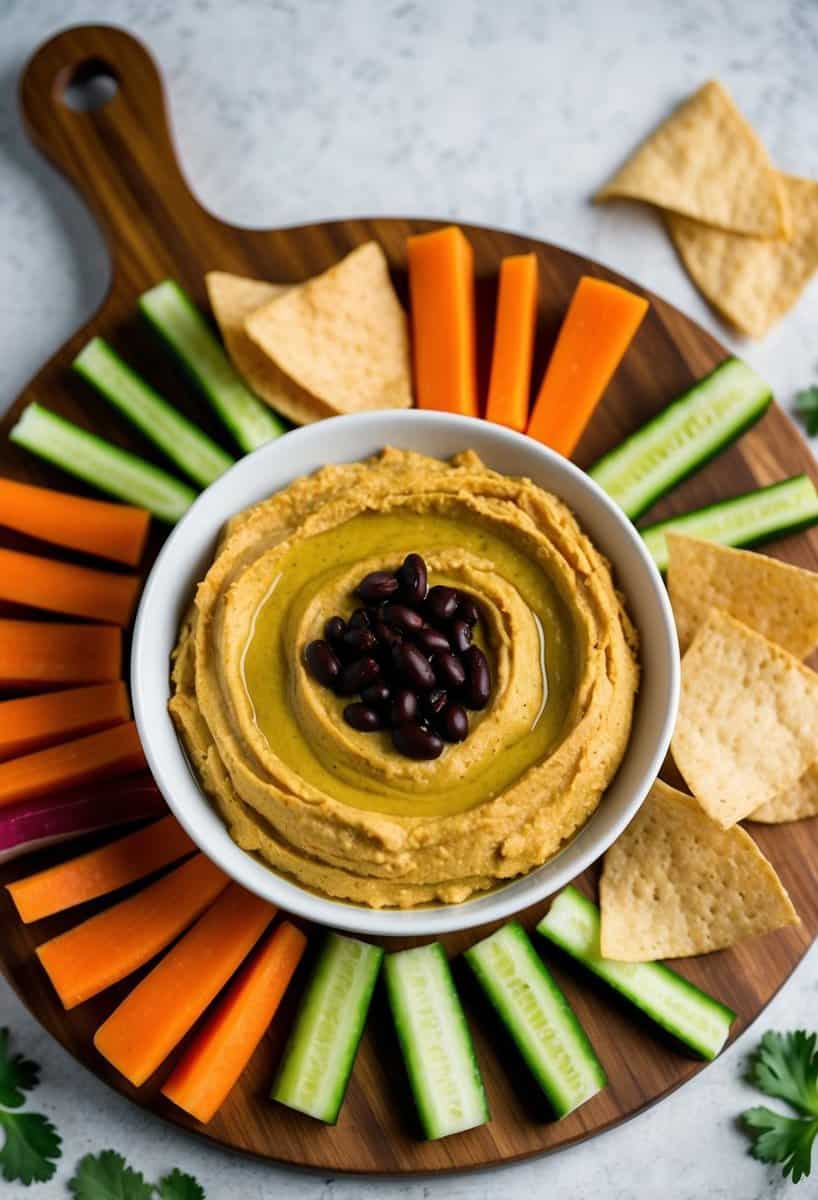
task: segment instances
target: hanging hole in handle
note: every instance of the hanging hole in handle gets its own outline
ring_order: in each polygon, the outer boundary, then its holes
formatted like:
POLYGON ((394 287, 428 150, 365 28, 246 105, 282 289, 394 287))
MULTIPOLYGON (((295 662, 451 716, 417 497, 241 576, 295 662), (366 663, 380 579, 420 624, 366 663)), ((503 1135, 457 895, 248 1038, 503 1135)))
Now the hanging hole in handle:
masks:
POLYGON ((119 86, 117 76, 111 67, 101 59, 92 58, 83 61, 73 68, 66 77, 58 81, 58 94, 62 102, 73 111, 86 113, 95 111, 105 106, 117 93, 119 86))

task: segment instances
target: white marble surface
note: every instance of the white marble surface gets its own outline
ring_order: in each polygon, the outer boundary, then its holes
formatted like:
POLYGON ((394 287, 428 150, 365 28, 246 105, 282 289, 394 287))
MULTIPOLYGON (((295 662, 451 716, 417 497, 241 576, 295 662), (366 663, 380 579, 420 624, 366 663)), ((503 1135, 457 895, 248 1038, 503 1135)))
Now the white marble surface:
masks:
MULTIPOLYGON (((785 405, 797 388, 818 379, 818 283, 764 343, 743 344, 719 327, 683 273, 657 222, 645 211, 590 207, 587 197, 653 122, 700 82, 716 73, 729 85, 783 169, 818 178, 818 6, 811 0, 534 0, 361 3, 218 0, 0 0, 0 405, 10 401, 36 367, 97 305, 106 287, 106 260, 91 220, 68 189, 26 144, 17 124, 13 92, 19 67, 39 40, 66 24, 102 20, 127 26, 148 42, 168 76, 180 156, 204 203, 231 220, 265 226, 360 214, 412 214, 466 219, 525 231, 597 257, 674 301, 747 356, 772 382, 785 405)), ((741 1079, 743 1060, 758 1035, 753 1031, 682 1092, 616 1132, 553 1158, 497 1172, 427 1181, 367 1183, 291 1173, 228 1156, 143 1115, 80 1069, 38 1029, 8 990, 0 988, 0 1023, 10 1023, 23 1049, 45 1065, 36 1104, 55 1118, 65 1139, 65 1157, 56 1180, 27 1194, 51 1198, 66 1195, 64 1181, 83 1152, 117 1146, 151 1177, 176 1164, 199 1175, 209 1198, 287 1196, 295 1200, 440 1197, 476 1200, 497 1196, 558 1195, 564 1200, 623 1200, 660 1194, 668 1200, 756 1200, 788 1191, 779 1174, 750 1160, 734 1118, 754 1097, 741 1079)), ((818 952, 814 950, 758 1024, 783 1028, 817 1024, 818 952)), ((0 1182, 0 1196, 24 1191, 0 1182)), ((817 1194, 818 1184, 807 1182, 800 1194, 817 1194)))

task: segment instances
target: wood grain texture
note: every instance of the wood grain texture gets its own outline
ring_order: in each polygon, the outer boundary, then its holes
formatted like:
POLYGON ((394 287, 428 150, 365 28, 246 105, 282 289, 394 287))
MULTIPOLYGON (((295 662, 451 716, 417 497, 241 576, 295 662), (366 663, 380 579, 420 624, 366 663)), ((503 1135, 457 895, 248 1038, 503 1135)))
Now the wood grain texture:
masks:
MULTIPOLYGON (((111 287, 100 311, 59 350, 24 390, 3 426, 5 431, 25 404, 34 399, 152 459, 156 454, 67 368, 89 336, 102 333, 164 393, 224 443, 223 433, 200 398, 136 318, 135 301, 144 289, 170 274, 204 306, 203 271, 218 268, 283 282, 297 281, 328 266, 365 239, 376 238, 388 254, 398 292, 406 298, 405 241, 407 234, 431 228, 435 222, 398 219, 335 221, 276 231, 233 228, 204 210, 191 193, 176 162, 161 81, 148 51, 122 30, 85 26, 59 34, 36 53, 21 78, 21 109, 31 139, 81 191, 105 233, 111 259, 111 287), (116 97, 94 113, 75 113, 60 100, 64 86, 89 61, 105 64, 120 83, 116 97)), ((266 1096, 300 988, 297 981, 237 1088, 206 1130, 176 1110, 157 1092, 170 1062, 142 1089, 133 1089, 96 1054, 91 1041, 94 1031, 136 980, 132 978, 66 1015, 34 957, 34 946, 77 920, 76 913, 22 927, 4 891, 0 903, 2 970, 34 1015, 78 1060, 137 1104, 227 1146, 284 1162, 335 1172, 428 1172, 509 1162, 581 1141, 638 1112, 689 1079, 702 1066, 662 1039, 655 1030, 549 951, 545 954, 602 1059, 611 1084, 580 1110, 557 1124, 549 1117, 457 964, 494 1116, 489 1126, 440 1142, 421 1141, 382 994, 378 994, 339 1123, 330 1129, 267 1101, 266 1096)), ((670 305, 603 267, 558 248, 498 230, 464 226, 476 254, 483 394, 499 261, 506 255, 535 251, 541 268, 536 380, 540 374, 571 293, 583 272, 624 283, 650 297, 651 309, 578 450, 577 461, 586 466, 724 357, 724 347, 670 305)), ((681 966, 681 972, 737 1010, 736 1036, 754 1019, 792 971, 818 931, 818 819, 782 827, 753 827, 753 834, 779 871, 802 918, 802 925, 681 966)), ((649 517, 671 514, 803 471, 816 475, 811 456, 783 412, 776 406, 740 443, 674 491, 649 517)), ((73 487, 67 478, 1 440, 0 473, 57 487, 73 487)), ((813 532, 776 543, 770 553, 791 562, 818 569, 818 535, 813 532)), ((59 858, 53 850, 0 869, 1 884, 59 858)), ((452 956, 481 935, 472 931, 444 939, 452 956)), ((589 871, 579 885, 593 892, 596 871, 589 871)), ((3 544, 37 546, 3 533, 3 544)), ((530 927, 547 905, 522 916, 530 927)), ((71 854, 104 837, 71 846, 71 854)), ((162 536, 158 528, 153 534, 152 555, 162 536)))

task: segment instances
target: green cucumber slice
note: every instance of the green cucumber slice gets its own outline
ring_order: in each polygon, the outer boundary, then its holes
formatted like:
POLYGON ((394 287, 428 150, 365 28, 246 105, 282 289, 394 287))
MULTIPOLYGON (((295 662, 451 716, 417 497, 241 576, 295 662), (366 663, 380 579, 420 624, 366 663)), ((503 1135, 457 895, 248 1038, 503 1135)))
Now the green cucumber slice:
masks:
POLYGON ((667 531, 675 531, 728 546, 741 547, 755 544, 805 528, 818 522, 818 494, 810 478, 803 474, 700 509, 647 526, 640 531, 645 543, 659 570, 666 571, 668 563, 667 531))
POLYGON ((143 294, 139 301, 140 310, 150 324, 177 356, 203 392, 242 450, 249 452, 285 433, 285 425, 268 407, 251 392, 233 366, 203 315, 177 282, 167 279, 143 294))
POLYGON ((173 524, 184 514, 196 497, 196 493, 188 486, 159 468, 76 425, 35 402, 28 405, 9 434, 10 440, 100 490, 132 504, 145 508, 165 522, 173 524))
POLYGON ((351 1074, 383 956, 382 948, 329 931, 326 936, 304 995, 271 1092, 271 1098, 328 1124, 334 1124, 337 1120, 351 1074))
POLYGON ((437 1139, 481 1125, 489 1120, 487 1101, 468 1026, 445 953, 439 942, 386 955, 385 977, 391 1010, 421 1124, 427 1139, 437 1139))
POLYGON ((199 485, 206 487, 233 465, 235 460, 168 402, 122 360, 109 344, 98 335, 88 343, 71 364, 75 370, 199 485))
POLYGON ((590 1042, 562 992, 536 952, 526 932, 518 922, 512 922, 466 950, 464 956, 558 1117, 564 1117, 606 1086, 607 1078, 590 1042))
POLYGON ((602 958, 600 950, 600 916, 598 907, 572 886, 568 886, 554 901, 549 911, 537 926, 537 931, 606 982, 664 1029, 705 1059, 714 1059, 724 1045, 736 1014, 661 963, 626 963, 602 958))
POLYGON ((729 358, 710 374, 679 397, 653 419, 598 461, 588 473, 633 520, 644 513, 657 499, 724 449, 762 415, 772 400, 772 393, 767 383, 744 362, 736 358, 729 358))

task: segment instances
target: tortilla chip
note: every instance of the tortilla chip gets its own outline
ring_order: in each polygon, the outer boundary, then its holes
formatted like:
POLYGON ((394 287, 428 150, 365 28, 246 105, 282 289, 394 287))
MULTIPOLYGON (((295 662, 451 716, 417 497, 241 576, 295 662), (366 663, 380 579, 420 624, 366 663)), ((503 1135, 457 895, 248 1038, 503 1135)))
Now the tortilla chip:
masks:
POLYGON ((818 675, 779 646, 722 611, 712 609, 682 660, 680 708, 671 746, 674 760, 685 781, 706 812, 725 829, 795 784, 815 758, 818 741, 818 675))
POLYGON ((647 138, 612 179, 598 193, 596 199, 627 198, 643 201, 732 232, 772 238, 788 235, 790 222, 784 190, 760 140, 719 81, 708 82, 686 100, 647 138))
POLYGON ((798 658, 805 658, 818 644, 818 573, 808 571, 754 552, 734 549, 669 531, 667 539, 669 554, 667 581, 682 651, 686 650, 700 625, 706 620, 711 608, 718 608, 780 645, 798 658))
POLYGON ((793 785, 784 791, 778 793, 774 798, 750 813, 748 819, 755 822, 771 824, 784 823, 818 816, 818 763, 813 763, 793 785))
POLYGON ((292 379, 338 414, 388 408, 408 408, 411 404, 411 379, 407 319, 392 286, 384 252, 372 241, 357 248, 329 270, 299 286, 249 316, 244 325, 251 339, 292 379))
POLYGON ((291 290, 286 286, 248 278, 220 271, 209 271, 205 278, 210 303, 231 360, 252 391, 273 408, 297 425, 304 425, 333 414, 332 410, 289 379, 249 337, 244 328, 245 319, 254 311, 291 290))
POLYGON ((631 962, 692 956, 729 947, 742 939, 798 922, 798 916, 778 876, 747 832, 737 825, 724 830, 704 813, 696 800, 657 780, 637 815, 620 838, 607 852, 600 884, 601 948, 604 957, 631 962))
POLYGON ((761 337, 794 305, 818 266, 818 183, 792 176, 780 175, 791 213, 792 233, 790 241, 750 238, 714 229, 697 221, 671 213, 666 214, 667 226, 684 265, 696 285, 713 307, 738 329, 754 337, 761 337))

